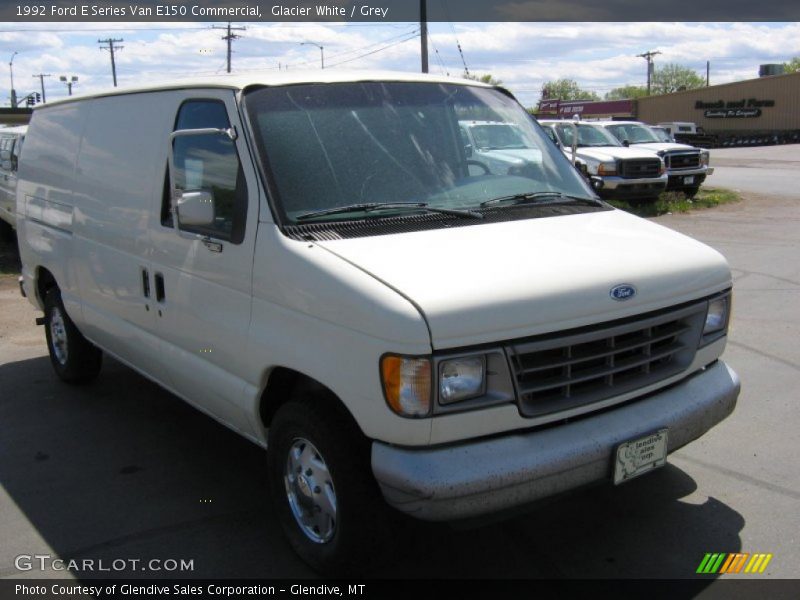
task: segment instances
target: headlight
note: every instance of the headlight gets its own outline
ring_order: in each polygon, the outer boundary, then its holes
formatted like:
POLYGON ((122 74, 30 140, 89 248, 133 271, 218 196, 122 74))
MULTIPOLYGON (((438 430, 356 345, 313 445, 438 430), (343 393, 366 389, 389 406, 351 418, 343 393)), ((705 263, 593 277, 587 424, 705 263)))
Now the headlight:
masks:
POLYGON ((666 168, 664 160, 662 158, 660 166, 659 175, 663 175, 666 171, 666 168))
POLYGON ((600 163, 597 169, 597 174, 602 176, 615 175, 617 174, 617 167, 616 162, 603 162, 605 163, 600 163))
POLYGON ((460 358, 442 361, 439 365, 439 403, 448 404, 465 400, 483 395, 485 391, 485 358, 481 356, 460 358))
POLYGON ((708 151, 705 150, 701 151, 701 164, 705 166, 708 166, 710 162, 710 152, 708 151))
POLYGON ((724 330, 727 326, 730 302, 730 295, 728 295, 710 300, 703 331, 703 335, 715 333, 724 330))
POLYGON ((429 358, 408 357, 393 355, 386 355, 382 357, 380 366, 382 383, 386 401, 390 408, 400 416, 409 417, 421 417, 428 416, 431 408, 431 363, 429 358))

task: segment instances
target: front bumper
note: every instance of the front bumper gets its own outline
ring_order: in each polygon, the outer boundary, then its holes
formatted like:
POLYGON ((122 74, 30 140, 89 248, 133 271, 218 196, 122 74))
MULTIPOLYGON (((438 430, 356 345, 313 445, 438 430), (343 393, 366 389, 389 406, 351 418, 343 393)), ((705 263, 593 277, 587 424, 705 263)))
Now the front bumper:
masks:
POLYGON ((398 510, 423 520, 440 521, 479 516, 518 506, 592 483, 611 480, 615 449, 619 444, 664 428, 668 429, 668 448, 671 452, 696 439, 727 417, 734 409, 740 388, 738 377, 723 361, 717 362, 678 383, 638 401, 570 423, 531 432, 514 433, 501 437, 438 448, 420 449, 399 448, 375 441, 372 448, 372 469, 387 502, 398 510))
POLYGON ((707 167, 703 166, 695 169, 673 170, 667 170, 668 177, 667 190, 691 188, 700 186, 709 175, 713 174, 714 170, 713 167, 707 167), (692 177, 692 183, 686 183, 686 177, 692 177))
POLYGON ((600 177, 603 183, 602 189, 607 190, 624 190, 627 188, 646 186, 656 187, 661 186, 662 188, 667 184, 668 178, 666 174, 661 176, 650 178, 625 178, 617 176, 593 176, 600 177))

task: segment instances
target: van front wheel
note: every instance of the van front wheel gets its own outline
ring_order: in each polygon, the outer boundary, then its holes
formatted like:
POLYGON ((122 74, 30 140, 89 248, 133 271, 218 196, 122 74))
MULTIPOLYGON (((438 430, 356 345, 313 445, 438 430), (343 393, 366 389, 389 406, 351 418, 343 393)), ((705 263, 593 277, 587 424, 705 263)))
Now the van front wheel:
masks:
POLYGON ((57 288, 50 288, 45 297, 45 330, 50 359, 54 369, 59 378, 68 383, 85 383, 95 378, 99 372, 102 364, 102 352, 83 336, 67 314, 57 288))
POLYGON ((362 574, 374 566, 382 545, 387 542, 392 520, 391 509, 384 503, 370 469, 370 445, 350 419, 324 400, 316 402, 302 399, 288 402, 278 410, 269 428, 268 461, 271 494, 274 507, 282 527, 293 549, 307 563, 321 573, 338 576, 362 574))

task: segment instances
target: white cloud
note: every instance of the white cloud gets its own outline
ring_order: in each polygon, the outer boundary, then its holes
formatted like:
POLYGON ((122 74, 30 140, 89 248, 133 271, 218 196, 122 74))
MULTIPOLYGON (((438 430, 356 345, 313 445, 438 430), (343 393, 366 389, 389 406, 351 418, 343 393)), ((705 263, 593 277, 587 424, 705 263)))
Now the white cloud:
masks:
MULTIPOLYGON (((706 59, 711 61, 712 84, 756 77, 759 63, 783 61, 800 54, 800 23, 467 23, 461 24, 431 23, 431 71, 458 75, 464 70, 457 46, 459 42, 471 72, 490 73, 503 80, 525 105, 535 105, 543 82, 564 77, 575 79, 583 87, 602 94, 619 85, 645 83, 646 63, 635 55, 648 50, 660 50, 656 63, 677 62, 704 73, 706 59)), ((67 94, 64 86, 57 81, 57 75, 76 75, 81 78, 75 91, 92 92, 112 85, 108 52, 100 50, 96 39, 110 36, 124 38, 123 49, 116 55, 120 85, 139 85, 167 77, 220 73, 225 70, 226 50, 221 31, 201 23, 106 23, 40 23, 0 23, 0 59, 19 51, 14 61, 15 86, 20 96, 37 89, 38 81, 30 76, 41 72, 54 74, 47 82, 49 99, 67 94)), ((326 65, 357 69, 368 68, 419 70, 419 43, 415 23, 395 23, 370 26, 335 23, 247 23, 241 39, 234 42, 233 72, 277 71, 279 65, 293 69, 319 69, 319 50, 312 45, 300 46, 303 41, 324 45, 326 65)))

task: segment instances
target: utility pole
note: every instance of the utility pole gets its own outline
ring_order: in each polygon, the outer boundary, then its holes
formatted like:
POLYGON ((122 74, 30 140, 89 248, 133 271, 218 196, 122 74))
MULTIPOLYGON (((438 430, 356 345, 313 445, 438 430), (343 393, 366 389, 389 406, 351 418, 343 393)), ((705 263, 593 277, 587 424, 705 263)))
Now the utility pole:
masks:
POLYGON ((646 59, 648 67, 647 68, 647 93, 649 97, 651 90, 651 82, 654 70, 653 63, 653 57, 662 53, 659 51, 649 51, 644 53, 636 56, 641 57, 646 59))
POLYGON ((112 68, 113 86, 117 88, 117 82, 115 60, 115 50, 119 50, 125 47, 121 46, 116 46, 113 44, 124 41, 123 39, 115 39, 109 38, 104 40, 98 40, 98 44, 107 44, 107 46, 102 46, 101 49, 108 50, 110 51, 111 63, 112 68))
POLYGON ((48 74, 41 73, 37 75, 33 75, 33 77, 38 77, 40 80, 41 89, 42 103, 46 103, 46 99, 44 82, 44 78, 46 77, 50 77, 52 75, 48 74))
POLYGON ((227 42, 227 72, 231 74, 231 66, 232 44, 233 41, 240 38, 241 36, 232 32, 232 30, 245 31, 247 27, 232 27, 229 20, 226 27, 212 26, 212 29, 219 29, 226 30, 227 34, 221 38, 227 42))
POLYGON ((710 85, 710 61, 707 61, 706 66, 706 86, 709 87, 710 85))
POLYGON ((420 27, 421 49, 421 73, 429 73, 428 58, 428 46, 427 13, 426 0, 420 0, 420 27))

